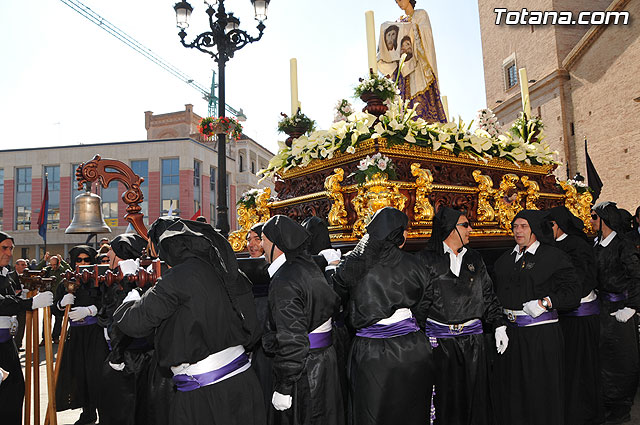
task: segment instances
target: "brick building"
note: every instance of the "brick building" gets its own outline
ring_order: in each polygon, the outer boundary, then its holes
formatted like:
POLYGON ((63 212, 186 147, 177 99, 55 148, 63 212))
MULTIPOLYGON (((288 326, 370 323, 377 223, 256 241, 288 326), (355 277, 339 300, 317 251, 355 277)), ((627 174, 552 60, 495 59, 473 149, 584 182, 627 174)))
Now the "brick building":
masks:
POLYGON ((483 51, 487 104, 495 113, 503 125, 510 126, 522 110, 518 73, 518 68, 527 68, 532 114, 541 117, 545 125, 546 140, 559 155, 564 164, 556 169, 556 174, 563 179, 578 172, 586 176, 584 145, 584 138, 589 141, 589 153, 604 184, 600 200, 614 200, 619 206, 633 211, 640 203, 640 174, 637 165, 640 160, 640 80, 636 74, 640 61, 640 2, 627 0, 536 0, 525 2, 514 0, 478 0, 483 51), (514 25, 496 24, 495 8, 505 8, 511 11, 520 11, 525 7, 530 11, 572 11, 576 17, 580 11, 629 11, 630 19, 628 25, 514 25))
MULTIPOLYGON (((38 234, 37 223, 43 195, 44 175, 48 176, 49 203, 47 241, 47 251, 65 255, 72 246, 86 242, 86 235, 70 235, 63 233, 73 218, 74 199, 79 193, 75 180, 75 170, 79 163, 88 161, 98 154, 103 158, 113 158, 124 162, 145 180, 142 188, 145 200, 142 204, 146 225, 171 211, 175 215, 190 218, 198 211, 210 221, 215 223, 217 192, 217 153, 215 142, 208 140, 196 131, 200 117, 193 112, 191 105, 186 105, 185 111, 156 115, 147 111, 144 118, 149 140, 9 150, 0 151, 0 197, 2 204, 0 211, 0 229, 14 236, 16 244, 14 258, 40 258, 44 247, 43 240, 38 234)), ((227 200, 231 230, 237 229, 235 204, 242 192, 252 187, 258 187, 256 173, 261 168, 265 168, 273 154, 250 138, 244 136, 240 141, 227 144, 227 200), (248 160, 252 161, 253 168, 238 164, 248 160)), ((102 196, 103 216, 113 233, 102 235, 111 238, 124 232, 128 224, 124 219, 126 205, 120 197, 125 190, 123 183, 113 182, 106 190, 93 184, 92 191, 102 196)))

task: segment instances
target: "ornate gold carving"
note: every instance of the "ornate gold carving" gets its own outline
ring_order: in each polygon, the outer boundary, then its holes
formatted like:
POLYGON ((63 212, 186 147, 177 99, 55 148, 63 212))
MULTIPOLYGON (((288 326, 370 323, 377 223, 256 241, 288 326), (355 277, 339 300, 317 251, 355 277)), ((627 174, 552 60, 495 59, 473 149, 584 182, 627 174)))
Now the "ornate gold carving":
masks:
POLYGON ((491 177, 481 174, 481 170, 474 170, 472 174, 476 182, 478 182, 478 200, 477 219, 479 222, 492 221, 495 219, 495 212, 489 201, 492 198, 496 191, 493 187, 493 182, 491 177))
POLYGON ((334 174, 327 177, 324 184, 328 196, 332 203, 332 207, 328 214, 329 226, 344 226, 348 224, 347 213, 345 208, 344 197, 342 192, 343 190, 340 184, 344 178, 344 170, 341 168, 334 168, 334 174))
POLYGON ((234 251, 237 252, 243 251, 246 247, 246 237, 251 227, 257 223, 267 221, 271 216, 268 204, 268 201, 271 195, 271 189, 267 187, 263 191, 256 199, 256 206, 253 208, 247 208, 242 204, 238 206, 237 211, 238 222, 242 228, 229 234, 228 239, 234 251))
POLYGON ((540 191, 538 183, 525 175, 521 177, 522 184, 527 188, 526 195, 526 209, 533 210, 537 210, 539 209, 536 204, 536 202, 540 196, 540 191))
POLYGON ((434 209, 428 198, 429 195, 433 189, 433 176, 429 169, 421 169, 421 163, 412 163, 411 166, 412 175, 417 177, 415 185, 416 197, 414 211, 414 221, 431 221, 434 216, 434 209))
POLYGON ((585 226, 585 230, 588 232, 594 232, 590 221, 591 206, 593 201, 593 195, 589 191, 579 194, 574 186, 569 184, 565 181, 558 180, 558 182, 565 192, 566 196, 565 205, 572 213, 582 220, 585 226))
POLYGON ((521 202, 522 193, 517 190, 516 183, 519 179, 517 175, 509 173, 504 175, 500 184, 499 188, 494 195, 495 206, 497 210, 498 221, 503 229, 510 230, 511 223, 516 214, 523 209, 520 200, 521 202))
POLYGON ((406 196, 400 193, 398 184, 388 181, 388 175, 381 173, 376 173, 361 186, 359 187, 357 196, 353 199, 352 203, 358 217, 353 227, 353 236, 356 237, 362 236, 366 225, 376 211, 384 207, 389 206, 396 208, 403 211, 407 200, 406 196))

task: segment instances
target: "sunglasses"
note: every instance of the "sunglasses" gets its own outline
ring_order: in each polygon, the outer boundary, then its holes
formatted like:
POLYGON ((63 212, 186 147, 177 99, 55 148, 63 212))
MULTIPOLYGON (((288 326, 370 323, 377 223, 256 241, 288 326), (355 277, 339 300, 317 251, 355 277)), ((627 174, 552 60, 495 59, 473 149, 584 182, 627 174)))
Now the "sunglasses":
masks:
POLYGON ((594 220, 598 220, 599 218, 600 217, 596 214, 591 214, 591 219, 594 220))
POLYGON ((457 223, 456 226, 467 228, 471 227, 469 222, 464 222, 462 223, 457 223))
POLYGON ((90 263, 91 261, 92 260, 88 257, 77 257, 76 262, 77 263, 82 262, 86 263, 90 263))

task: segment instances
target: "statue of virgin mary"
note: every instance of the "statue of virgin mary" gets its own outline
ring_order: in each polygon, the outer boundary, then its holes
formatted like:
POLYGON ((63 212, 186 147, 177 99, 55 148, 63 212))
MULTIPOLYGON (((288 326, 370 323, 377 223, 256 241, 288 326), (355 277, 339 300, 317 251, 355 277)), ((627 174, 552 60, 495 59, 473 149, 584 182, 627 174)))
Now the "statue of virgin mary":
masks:
POLYGON ((418 116, 429 122, 447 122, 446 114, 443 107, 440 96, 435 49, 430 21, 427 12, 421 9, 415 10, 416 0, 395 0, 399 7, 405 11, 405 15, 395 22, 386 22, 381 25, 380 38, 378 49, 378 67, 379 71, 397 81, 402 99, 410 101, 410 106, 416 110, 418 116), (402 54, 406 54, 405 60, 398 77, 398 70, 402 54))

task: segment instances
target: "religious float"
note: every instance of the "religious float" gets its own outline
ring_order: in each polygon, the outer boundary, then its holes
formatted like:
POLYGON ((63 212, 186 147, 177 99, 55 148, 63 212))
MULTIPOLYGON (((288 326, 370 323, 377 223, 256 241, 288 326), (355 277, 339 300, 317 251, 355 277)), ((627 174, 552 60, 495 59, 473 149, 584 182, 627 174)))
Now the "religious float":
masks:
POLYGON ((408 247, 417 249, 428 240, 435 211, 442 205, 464 210, 472 225, 471 245, 484 248, 512 246, 511 221, 521 209, 545 209, 564 204, 588 226, 592 195, 580 184, 558 180, 552 173, 559 163, 544 140, 543 125, 539 118, 531 118, 526 71, 521 69, 523 112, 510 129, 503 130, 490 110, 481 110, 475 129, 459 120, 447 120, 446 99, 440 96, 431 31, 426 12, 417 10, 412 17, 382 24, 377 54, 376 50, 372 12, 367 12, 367 35, 369 51, 369 75, 355 88, 355 96, 367 103, 362 112, 355 112, 347 100, 341 100, 336 107, 336 120, 327 130, 315 130, 313 121, 301 112, 297 94, 297 75, 295 58, 291 63, 291 116, 284 115, 277 128, 290 137, 279 145, 279 150, 262 174, 274 181, 275 194, 268 189, 255 189, 244 194, 238 203, 238 218, 241 228, 228 237, 235 251, 246 249, 246 236, 251 226, 277 214, 283 214, 301 222, 307 217, 318 216, 326 220, 334 247, 348 249, 361 238, 372 215, 382 207, 391 206, 404 211, 410 219, 408 247))

